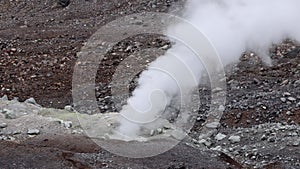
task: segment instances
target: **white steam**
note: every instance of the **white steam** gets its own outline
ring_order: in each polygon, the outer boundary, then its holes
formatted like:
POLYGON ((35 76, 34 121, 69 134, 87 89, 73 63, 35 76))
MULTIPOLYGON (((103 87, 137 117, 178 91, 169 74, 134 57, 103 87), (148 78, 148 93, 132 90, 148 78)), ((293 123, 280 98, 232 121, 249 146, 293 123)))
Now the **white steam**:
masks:
MULTIPOLYGON (((224 66, 237 61, 243 52, 251 50, 260 55, 267 64, 271 64, 271 60, 268 56, 269 47, 274 43, 278 43, 287 37, 296 40, 300 40, 300 2, 299 0, 188 0, 183 17, 196 27, 207 36, 216 49, 224 66)), ((183 44, 177 43, 165 54, 149 65, 149 69, 143 72, 138 82, 139 85, 133 93, 132 97, 128 99, 127 105, 123 107, 121 113, 125 118, 121 118, 119 130, 122 134, 129 136, 135 136, 139 134, 141 123, 151 122, 156 116, 165 111, 166 107, 170 104, 172 100, 180 95, 188 95, 191 89, 198 85, 203 71, 205 68, 200 60, 186 47, 183 44)), ((187 31, 181 23, 170 26, 167 32, 176 32, 181 33, 187 31)))

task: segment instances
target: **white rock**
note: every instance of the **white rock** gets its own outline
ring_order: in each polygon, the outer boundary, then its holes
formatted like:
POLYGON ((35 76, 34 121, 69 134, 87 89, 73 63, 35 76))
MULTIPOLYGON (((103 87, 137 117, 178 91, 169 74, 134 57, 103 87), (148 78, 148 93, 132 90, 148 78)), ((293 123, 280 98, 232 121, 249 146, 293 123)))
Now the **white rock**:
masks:
POLYGON ((226 139, 226 135, 222 134, 223 133, 218 133, 215 137, 216 140, 220 141, 224 139, 225 137, 226 139))
POLYGON ((223 91, 223 89, 219 87, 217 87, 213 89, 212 92, 213 93, 217 93, 223 91))
POLYGON ((286 98, 281 98, 279 99, 283 102, 286 102, 286 98))
POLYGON ((156 131, 152 130, 150 132, 150 136, 154 136, 155 132, 156 131))
POLYGON ((6 136, 0 136, 0 140, 5 140, 6 138, 6 136))
POLYGON ((213 123, 209 123, 205 125, 208 129, 209 128, 213 129, 217 128, 220 124, 219 122, 211 122, 213 123))
POLYGON ((0 128, 6 128, 8 125, 5 123, 0 123, 0 128))
POLYGON ((297 100, 293 97, 288 97, 288 100, 291 101, 295 101, 297 100))
POLYGON ((73 127, 72 126, 72 121, 64 121, 63 123, 64 127, 69 128, 73 127))
POLYGON ((34 98, 30 98, 26 100, 25 99, 25 103, 37 105, 37 104, 34 98))
POLYGON ((208 147, 211 146, 212 143, 211 142, 204 139, 202 139, 197 142, 200 144, 202 144, 208 147))
POLYGON ((294 145, 295 147, 300 145, 300 139, 297 140, 292 143, 293 147, 294 145))
POLYGON ((66 110, 72 112, 73 110, 72 106, 68 105, 63 108, 66 110))
POLYGON ((231 136, 230 135, 229 140, 231 143, 236 143, 240 142, 241 137, 239 136, 231 136))
POLYGON ((28 129, 27 134, 32 135, 36 135, 40 134, 40 131, 37 129, 28 129))
POLYGON ((163 133, 163 129, 159 128, 157 130, 158 134, 159 134, 163 133))
POLYGON ((222 151, 222 147, 220 146, 216 146, 218 147, 211 148, 211 150, 218 151, 222 151))

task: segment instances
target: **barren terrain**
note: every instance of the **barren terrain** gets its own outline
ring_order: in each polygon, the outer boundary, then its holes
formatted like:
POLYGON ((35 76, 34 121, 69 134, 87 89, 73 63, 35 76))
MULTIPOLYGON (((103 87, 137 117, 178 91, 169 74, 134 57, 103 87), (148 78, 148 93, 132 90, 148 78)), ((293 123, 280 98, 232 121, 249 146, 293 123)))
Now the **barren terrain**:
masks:
MULTIPOLYGON (((0 100, 0 168, 171 168, 300 168, 300 162, 300 77, 300 46, 292 40, 286 40, 271 47, 270 55, 273 60, 273 66, 265 66, 257 55, 250 52, 242 55, 240 61, 227 70, 227 100, 225 109, 218 132, 208 138, 203 139, 199 138, 199 132, 206 117, 204 112, 208 110, 210 98, 210 87, 204 83, 200 88, 201 98, 201 105, 196 123, 188 138, 183 141, 173 149, 156 157, 141 159, 133 159, 117 156, 101 148, 83 134, 80 128, 76 128, 74 117, 69 117, 70 110, 60 110, 50 109, 50 115, 43 113, 48 108, 64 109, 68 105, 72 105, 72 75, 77 56, 85 42, 102 26, 116 18, 136 12, 150 11, 157 12, 176 12, 181 10, 185 0, 114 0, 110 1, 100 0, 71 0, 69 5, 64 7, 55 0, 42 1, 38 0, 1 0, 0 5, 0 96, 9 96, 0 100), (32 97, 37 103, 26 100, 32 97), (68 114, 67 118, 57 113, 68 114), (68 126, 67 121, 71 121, 73 125, 68 126)), ((109 85, 116 68, 121 61, 134 52, 142 49, 154 47, 166 49, 172 45, 166 38, 158 35, 141 35, 124 40, 116 45, 99 67, 96 83, 96 96, 99 102, 99 108, 102 113, 114 112, 119 109, 113 104, 109 85)), ((135 84, 130 84, 133 89, 135 84)))

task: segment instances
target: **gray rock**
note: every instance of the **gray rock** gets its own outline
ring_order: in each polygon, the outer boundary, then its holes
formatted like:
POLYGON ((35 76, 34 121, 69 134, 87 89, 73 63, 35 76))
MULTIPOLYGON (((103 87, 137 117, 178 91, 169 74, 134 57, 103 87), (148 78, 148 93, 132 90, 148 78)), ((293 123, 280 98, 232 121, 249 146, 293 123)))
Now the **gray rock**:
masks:
POLYGON ((11 134, 16 135, 23 133, 21 131, 17 130, 18 131, 13 131, 13 133, 11 134))
POLYGON ((293 83, 295 84, 300 84, 300 80, 298 80, 293 83))
POLYGON ((292 143, 292 145, 296 147, 300 145, 300 139, 297 140, 292 143))
POLYGON ((11 136, 7 136, 6 140, 13 141, 17 139, 11 136))
POLYGON ((4 95, 1 99, 5 101, 8 101, 8 99, 7 95, 4 95))
POLYGON ((159 128, 157 130, 158 134, 162 134, 163 133, 163 129, 159 128))
POLYGON ((275 142, 276 141, 276 137, 274 136, 270 137, 266 140, 269 142, 275 142))
POLYGON ((16 119, 17 117, 17 115, 12 111, 7 109, 3 109, 2 113, 4 114, 6 119, 16 119))
POLYGON ((218 87, 217 87, 213 89, 212 92, 213 93, 217 93, 223 91, 223 89, 218 87))
POLYGON ((65 110, 70 112, 74 111, 73 110, 72 106, 68 105, 64 107, 65 110))
POLYGON ((209 123, 205 125, 208 129, 209 128, 213 129, 217 128, 220 124, 219 122, 211 122, 213 123, 209 123))
POLYGON ((37 129, 28 129, 27 134, 32 135, 36 135, 40 134, 40 131, 37 129))
POLYGON ((6 128, 8 125, 5 123, 0 123, 0 128, 6 128))
POLYGON ((154 136, 155 132, 155 130, 151 130, 150 132, 150 136, 154 136))
POLYGON ((286 102, 286 98, 281 98, 279 99, 283 102, 286 102))
POLYGON ((263 134, 260 139, 263 141, 267 139, 266 135, 264 134, 263 134))
POLYGON ((30 98, 26 100, 25 99, 25 103, 36 105, 38 105, 35 100, 34 98, 30 98))
POLYGON ((0 136, 0 140, 6 140, 7 137, 5 136, 0 136))
POLYGON ((72 121, 64 121, 63 123, 64 127, 69 128, 73 127, 72 126, 72 121))
POLYGON ((197 143, 202 144, 208 147, 212 145, 212 143, 211 142, 204 139, 202 139, 197 143))
POLYGON ((290 115, 289 116, 294 114, 290 111, 288 111, 287 110, 286 115, 290 115))
POLYGON ((215 137, 216 140, 220 141, 224 139, 225 137, 226 139, 226 135, 222 134, 223 133, 218 133, 215 137))
POLYGON ((220 105, 218 109, 218 110, 222 112, 225 111, 225 107, 222 105, 220 105))
POLYGON ((296 98, 292 97, 288 97, 288 100, 291 101, 296 101, 296 98))
POLYGON ((241 138, 240 136, 231 136, 228 138, 231 143, 236 143, 240 142, 241 138))

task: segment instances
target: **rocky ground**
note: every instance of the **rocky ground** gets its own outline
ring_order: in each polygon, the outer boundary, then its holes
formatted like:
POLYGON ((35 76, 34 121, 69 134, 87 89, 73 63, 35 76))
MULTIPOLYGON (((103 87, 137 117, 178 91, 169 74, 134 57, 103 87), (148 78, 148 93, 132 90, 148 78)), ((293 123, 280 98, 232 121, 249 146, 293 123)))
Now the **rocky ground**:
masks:
MULTIPOLYGON (((206 117, 210 99, 210 87, 203 84, 200 89, 201 97, 201 105, 195 126, 188 137, 172 150, 158 156, 144 159, 133 159, 121 157, 110 153, 98 146, 91 140, 85 136, 76 119, 71 107, 66 105, 72 105, 71 89, 73 68, 77 58, 77 53, 92 34, 101 26, 115 18, 136 12, 148 11, 171 12, 177 12, 184 5, 184 0, 153 0, 113 1, 71 0, 69 5, 59 3, 55 0, 42 1, 36 0, 19 1, 15 0, 5 0, 0 2, 0 97, 8 95, 0 100, 0 168, 177 168, 300 168, 300 130, 299 126, 300 120, 300 45, 288 39, 281 44, 275 44, 269 52, 273 61, 273 66, 265 66, 257 55, 248 52, 242 56, 240 62, 227 70, 227 101, 224 114, 217 132, 208 138, 199 137, 199 132, 206 117), (59 108, 63 110, 42 108, 41 106, 51 108, 59 108)), ((166 38, 155 35, 142 35, 124 40, 115 46, 99 68, 96 80, 96 95, 101 112, 113 112, 119 110, 112 101, 109 83, 116 68, 121 61, 135 51, 146 48, 155 47, 166 49, 171 45, 166 38)))

